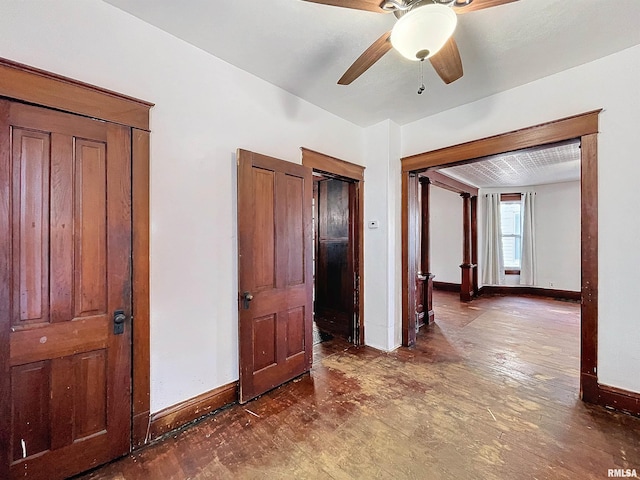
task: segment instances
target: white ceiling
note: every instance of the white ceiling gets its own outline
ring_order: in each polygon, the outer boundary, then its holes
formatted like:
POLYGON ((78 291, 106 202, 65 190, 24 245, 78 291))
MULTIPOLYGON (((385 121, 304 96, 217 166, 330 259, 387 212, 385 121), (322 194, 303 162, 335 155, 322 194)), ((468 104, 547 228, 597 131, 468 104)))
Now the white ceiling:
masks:
POLYGON ((368 126, 388 118, 401 125, 434 114, 605 56, 640 43, 640 0, 526 0, 461 15, 455 35, 464 65, 465 77, 450 85, 444 85, 429 65, 425 64, 426 93, 417 95, 419 84, 419 64, 402 58, 394 49, 349 86, 340 86, 335 83, 356 58, 384 32, 390 30, 395 22, 394 14, 380 14, 293 0, 104 0, 230 63, 358 125, 368 126))
POLYGON ((529 186, 580 180, 580 155, 579 140, 569 142, 550 146, 533 148, 479 159, 473 163, 440 169, 439 172, 470 185, 481 188, 514 186, 529 186))

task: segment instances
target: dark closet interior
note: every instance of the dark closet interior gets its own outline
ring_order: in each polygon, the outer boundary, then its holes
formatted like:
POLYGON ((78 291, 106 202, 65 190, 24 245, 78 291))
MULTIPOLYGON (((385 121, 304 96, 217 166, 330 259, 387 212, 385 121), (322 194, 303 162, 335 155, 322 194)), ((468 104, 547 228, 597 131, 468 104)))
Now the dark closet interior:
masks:
POLYGON ((353 342, 354 335, 354 291, 355 285, 354 262, 354 226, 351 218, 355 200, 355 189, 353 183, 337 178, 328 178, 324 176, 314 176, 314 227, 315 259, 314 317, 316 328, 322 332, 342 336, 353 342))

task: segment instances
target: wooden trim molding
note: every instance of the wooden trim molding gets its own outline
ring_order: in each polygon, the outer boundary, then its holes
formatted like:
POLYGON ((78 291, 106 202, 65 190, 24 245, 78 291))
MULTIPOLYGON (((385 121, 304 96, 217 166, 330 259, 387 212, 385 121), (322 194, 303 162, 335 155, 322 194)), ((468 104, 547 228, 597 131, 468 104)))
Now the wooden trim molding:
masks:
POLYGON ((212 390, 167 408, 155 413, 151 417, 150 426, 147 441, 152 441, 168 433, 225 407, 233 404, 237 402, 238 381, 235 381, 212 390))
MULTIPOLYGON (((526 286, 496 286, 486 285, 478 288, 478 295, 527 295, 565 300, 580 301, 581 295, 581 291, 556 290, 526 286)), ((461 288, 459 283, 433 281, 433 289, 438 290, 459 293, 461 288)))
POLYGON ((479 295, 528 295, 549 298, 577 301, 581 301, 581 292, 579 291, 560 290, 543 288, 538 287, 524 286, 485 285, 479 288, 479 295))
POLYGON ((503 202, 520 202, 522 199, 522 194, 518 193, 502 193, 500 196, 500 201, 503 202))
POLYGON ((424 177, 428 178, 433 185, 458 194, 466 193, 472 196, 478 196, 478 188, 467 184, 447 176, 435 170, 429 170, 418 175, 422 178, 424 177))
POLYGON ((416 171, 421 171, 431 167, 437 167, 461 162, 465 162, 482 157, 573 139, 598 132, 598 115, 603 110, 599 109, 581 114, 530 127, 469 142, 407 157, 401 159, 403 172, 416 171))
MULTIPOLYGON (((593 376, 597 379, 598 320, 598 181, 597 134, 590 134, 582 137, 581 142, 581 247, 582 294, 581 315, 581 374, 593 376)), ((586 390, 582 400, 598 404, 600 397, 590 397, 591 390, 586 390)))
POLYGON ((354 336, 354 344, 359 345, 365 345, 364 290, 364 173, 365 167, 355 164, 308 149, 301 147, 302 157, 302 164, 317 172, 335 175, 351 181, 355 183, 355 196, 357 224, 354 234, 357 250, 357 264, 355 268, 357 276, 357 291, 358 305, 357 320, 358 328, 354 336))
POLYGON ((149 110, 154 104, 145 101, 133 98, 22 64, 0 58, 0 96, 23 101, 68 112, 99 119, 144 130, 149 130, 149 110))
POLYGON ((461 284, 459 283, 445 282, 437 281, 433 281, 433 286, 434 290, 449 291, 449 292, 460 293, 461 289, 461 284))
POLYGON ((149 175, 150 145, 150 135, 147 131, 134 128, 132 132, 132 180, 133 184, 132 207, 133 211, 132 246, 133 267, 132 272, 133 307, 132 364, 132 382, 134 387, 132 394, 132 445, 134 449, 143 445, 146 441, 150 418, 150 290, 149 285, 150 273, 149 266, 150 216, 149 175))
MULTIPOLYGON (((9 322, 13 313, 11 308, 12 298, 12 278, 10 269, 5 267, 12 264, 12 241, 10 233, 12 221, 9 212, 11 212, 11 183, 12 179, 11 170, 11 135, 8 129, 1 128, 0 133, 0 212, 0 233, 0 266, 0 338, 0 399, 11 399, 10 341, 10 329, 5 327, 5 322, 9 322)), ((11 451, 12 437, 11 426, 12 408, 11 401, 0 401, 0 478, 9 478, 11 459, 11 451)), ((9 123, 9 102, 0 101, 0 118, 4 125, 9 123)))
POLYGON ((131 128, 132 172, 132 297, 133 304, 132 369, 132 448, 138 447, 146 442, 150 425, 149 406, 150 383, 149 378, 150 355, 149 334, 149 168, 150 161, 149 136, 149 111, 153 104, 12 61, 0 58, 0 96, 44 107, 124 125, 131 128))
POLYGON ((365 167, 333 157, 305 148, 301 146, 302 156, 302 161, 303 165, 307 166, 319 172, 329 173, 335 175, 358 181, 364 181, 364 173, 365 167))

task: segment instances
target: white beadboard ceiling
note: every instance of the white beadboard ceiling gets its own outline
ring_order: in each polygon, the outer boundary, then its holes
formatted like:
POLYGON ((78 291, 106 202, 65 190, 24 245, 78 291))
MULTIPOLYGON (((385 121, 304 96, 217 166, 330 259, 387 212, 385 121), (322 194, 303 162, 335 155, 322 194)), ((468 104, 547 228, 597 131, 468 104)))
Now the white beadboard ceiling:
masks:
POLYGON ((396 18, 391 14, 380 14, 293 0, 104 0, 109 3, 295 95, 360 126, 369 126, 388 118, 400 125, 503 91, 606 56, 640 43, 640 0, 524 0, 459 16, 455 37, 463 60, 464 78, 446 86, 429 65, 425 64, 426 93, 417 95, 419 84, 419 64, 402 58, 394 49, 349 86, 340 86, 335 83, 356 58, 375 40, 393 27, 396 18))
POLYGON ((481 188, 512 186, 530 186, 580 180, 580 155, 579 140, 550 146, 538 147, 494 156, 484 157, 472 163, 437 170, 450 177, 476 187, 481 188))

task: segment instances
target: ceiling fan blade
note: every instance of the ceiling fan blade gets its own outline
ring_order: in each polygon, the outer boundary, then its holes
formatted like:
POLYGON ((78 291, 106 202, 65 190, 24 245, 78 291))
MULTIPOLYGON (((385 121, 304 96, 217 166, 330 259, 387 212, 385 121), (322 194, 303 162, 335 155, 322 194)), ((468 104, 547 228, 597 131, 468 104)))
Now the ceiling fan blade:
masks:
POLYGON ((451 37, 438 53, 428 59, 438 74, 445 83, 449 84, 457 80, 463 76, 463 69, 461 59, 457 45, 453 37, 451 37))
POLYGON ((381 0, 304 0, 304 1, 321 4, 346 8, 361 10, 379 13, 389 13, 389 11, 383 10, 380 6, 381 0))
POLYGON ((519 0, 472 0, 472 2, 465 6, 465 0, 457 0, 454 4, 454 11, 458 14, 466 13, 470 12, 484 9, 518 1, 519 0))
POLYGON ((368 48, 349 68, 340 79, 337 83, 341 85, 347 85, 351 83, 361 75, 388 52, 392 47, 390 40, 391 31, 385 33, 368 48))

